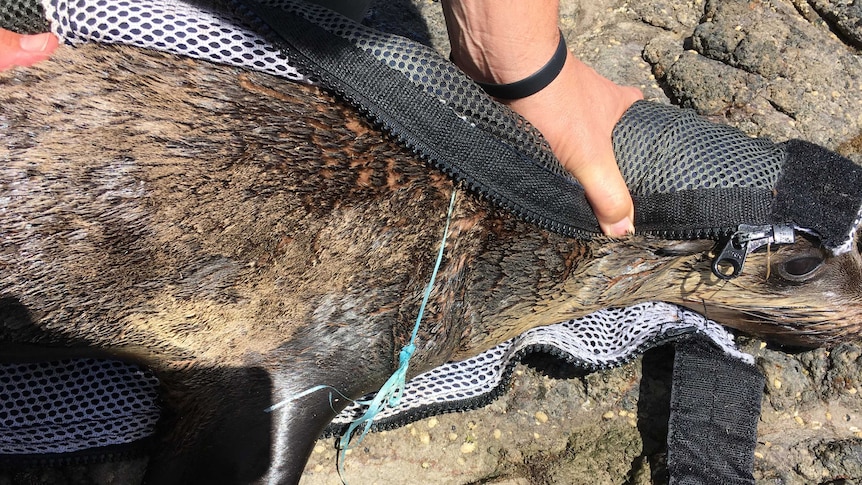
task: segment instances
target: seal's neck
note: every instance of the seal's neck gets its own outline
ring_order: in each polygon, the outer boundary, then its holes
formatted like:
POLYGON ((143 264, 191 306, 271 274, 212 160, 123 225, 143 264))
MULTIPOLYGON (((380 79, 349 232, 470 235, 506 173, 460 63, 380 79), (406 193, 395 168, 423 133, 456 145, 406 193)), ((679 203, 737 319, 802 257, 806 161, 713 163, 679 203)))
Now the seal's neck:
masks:
POLYGON ((485 348, 513 337, 531 328, 553 324, 579 317, 604 308, 627 306, 642 302, 659 300, 683 304, 680 286, 684 279, 709 268, 705 255, 713 242, 707 241, 680 243, 633 237, 622 240, 597 240, 590 242, 577 241, 542 232, 534 231, 501 240, 493 247, 487 247, 469 274, 467 324, 462 349, 473 351, 485 348))

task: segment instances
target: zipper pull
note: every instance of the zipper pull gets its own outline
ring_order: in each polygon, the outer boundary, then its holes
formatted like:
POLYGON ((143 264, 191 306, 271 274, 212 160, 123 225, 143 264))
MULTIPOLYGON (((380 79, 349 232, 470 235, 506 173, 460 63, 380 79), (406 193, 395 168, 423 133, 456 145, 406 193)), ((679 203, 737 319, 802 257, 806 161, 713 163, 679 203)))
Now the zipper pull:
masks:
POLYGON ((795 232, 793 227, 786 225, 763 225, 759 226, 749 225, 740 225, 737 230, 727 241, 712 263, 712 271, 718 278, 729 280, 738 276, 742 271, 747 256, 758 249, 769 244, 791 244, 795 242, 795 232))

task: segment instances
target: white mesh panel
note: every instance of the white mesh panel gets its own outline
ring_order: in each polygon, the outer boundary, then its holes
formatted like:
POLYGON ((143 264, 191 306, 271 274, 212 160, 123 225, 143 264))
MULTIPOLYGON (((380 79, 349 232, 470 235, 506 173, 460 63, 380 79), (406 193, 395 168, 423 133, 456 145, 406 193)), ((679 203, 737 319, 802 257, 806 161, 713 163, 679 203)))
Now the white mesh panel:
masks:
POLYGON ((103 360, 80 359, 72 360, 23 364, 0 364, 0 454, 28 454, 65 453, 112 445, 131 443, 153 434, 160 412, 157 402, 158 381, 152 373, 122 362, 103 360))
MULTIPOLYGON (((375 418, 375 422, 400 421, 400 414, 414 420, 428 415, 422 408, 455 410, 459 407, 450 403, 463 402, 465 406, 470 407, 469 401, 488 402, 485 396, 498 394, 498 387, 504 384, 507 370, 515 363, 514 359, 522 350, 533 347, 555 350, 574 364, 589 371, 621 365, 649 348, 681 334, 696 332, 707 336, 726 353, 753 365, 753 357, 736 349, 733 337, 720 325, 692 311, 668 303, 651 302, 624 308, 603 310, 575 320, 530 330, 473 358, 461 362, 449 363, 415 377, 408 382, 402 399, 397 407, 385 409, 375 418)), ((333 428, 349 423, 364 411, 362 406, 355 404, 347 408, 333 420, 333 428)))
POLYGON ((72 44, 93 41, 105 43, 133 45, 220 63, 248 68, 295 80, 305 79, 277 49, 259 35, 244 26, 242 20, 224 12, 209 11, 175 0, 43 0, 43 6, 52 26, 52 31, 60 38, 72 44))

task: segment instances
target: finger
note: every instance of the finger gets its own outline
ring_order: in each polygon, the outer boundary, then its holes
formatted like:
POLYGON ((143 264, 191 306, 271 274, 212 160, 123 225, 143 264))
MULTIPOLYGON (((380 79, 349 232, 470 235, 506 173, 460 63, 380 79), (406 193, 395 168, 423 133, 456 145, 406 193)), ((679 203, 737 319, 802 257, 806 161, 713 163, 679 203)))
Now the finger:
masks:
POLYGON ((614 159, 612 150, 608 147, 608 156, 600 158, 594 158, 593 162, 576 170, 575 176, 584 187, 587 199, 591 205, 603 232, 607 235, 615 237, 621 237, 634 232, 634 211, 632 199, 624 180, 617 167, 614 159))
MULTIPOLYGON (((634 233, 634 210, 632 198, 615 160, 612 140, 607 136, 603 141, 592 147, 593 152, 586 157, 593 162, 576 167, 575 175, 584 186, 587 198, 590 203, 604 233, 609 236, 620 237, 634 233)), ((615 113, 613 119, 618 120, 630 105, 644 98, 640 89, 628 86, 615 86, 619 112, 615 113)))
POLYGON ((50 33, 46 33, 34 35, 22 35, 0 28, 0 70, 6 69, 13 66, 29 66, 35 63, 49 58, 59 44, 57 37, 50 33))

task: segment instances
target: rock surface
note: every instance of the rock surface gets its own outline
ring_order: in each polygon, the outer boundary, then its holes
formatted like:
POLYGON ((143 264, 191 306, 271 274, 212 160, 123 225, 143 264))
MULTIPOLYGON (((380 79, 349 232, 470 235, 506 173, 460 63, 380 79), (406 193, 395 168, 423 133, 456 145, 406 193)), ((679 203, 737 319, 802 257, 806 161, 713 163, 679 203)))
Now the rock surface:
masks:
MULTIPOLYGON (((862 162, 862 55, 862 8, 859 3, 842 0, 742 0, 688 1, 562 0, 562 27, 572 51, 615 82, 639 86, 648 98, 690 107, 716 121, 732 124, 751 134, 781 140, 797 137, 820 143, 862 162)), ((576 377, 566 366, 540 356, 519 367, 510 393, 482 410, 427 419, 401 429, 371 435, 347 455, 345 479, 352 485, 409 483, 526 485, 531 484, 645 484, 666 482, 664 446, 672 355, 670 349, 659 349, 619 369, 576 377)), ((755 479, 762 484, 858 483, 862 475, 862 344, 845 344, 833 349, 791 353, 746 340, 742 348, 754 355, 767 380, 755 464, 755 479)), ((371 24, 416 38, 449 53, 439 4, 426 0, 379 1, 368 18, 371 24)), ((127 484, 138 482, 146 461, 140 460, 58 470, 28 469, 0 477, 0 484, 70 483, 127 484)), ((339 484, 332 439, 319 441, 302 481, 304 485, 339 484)))

